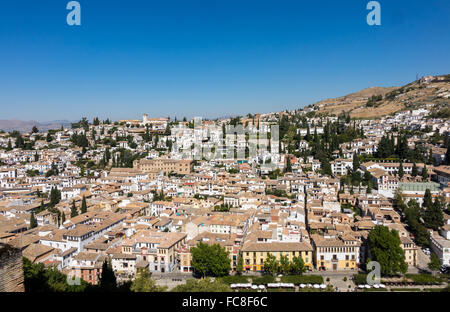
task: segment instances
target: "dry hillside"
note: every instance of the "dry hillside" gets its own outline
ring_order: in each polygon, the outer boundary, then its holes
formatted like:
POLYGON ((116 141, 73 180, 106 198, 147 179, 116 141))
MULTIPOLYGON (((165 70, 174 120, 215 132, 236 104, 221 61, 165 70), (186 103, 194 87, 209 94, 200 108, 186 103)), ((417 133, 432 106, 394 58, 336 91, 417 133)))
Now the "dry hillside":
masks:
POLYGON ((376 87, 368 88, 348 95, 333 99, 329 99, 318 102, 313 105, 318 113, 337 114, 343 111, 350 112, 351 117, 360 118, 376 118, 391 114, 406 109, 412 109, 421 107, 427 104, 434 104, 449 105, 450 101, 450 75, 433 77, 431 76, 425 77, 402 87, 388 87, 390 88, 376 87))

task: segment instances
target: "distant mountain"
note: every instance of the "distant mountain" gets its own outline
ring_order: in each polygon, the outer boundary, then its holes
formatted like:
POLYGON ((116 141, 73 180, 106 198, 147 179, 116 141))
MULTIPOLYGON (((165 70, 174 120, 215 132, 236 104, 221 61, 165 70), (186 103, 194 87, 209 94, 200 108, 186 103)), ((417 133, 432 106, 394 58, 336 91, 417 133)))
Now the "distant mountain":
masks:
POLYGON ((62 125, 66 128, 71 127, 71 122, 66 120, 62 120, 43 122, 39 122, 31 120, 32 121, 23 121, 16 119, 11 120, 0 120, 0 129, 9 132, 13 131, 26 132, 30 132, 34 125, 41 131, 46 131, 50 129, 60 129, 62 125))
POLYGON ((401 87, 371 87, 351 94, 336 98, 323 100, 312 105, 317 113, 332 114, 336 115, 344 111, 350 113, 351 117, 358 118, 376 118, 392 114, 407 109, 415 109, 429 103, 444 105, 450 105, 450 75, 442 76, 426 76, 418 80, 401 87))

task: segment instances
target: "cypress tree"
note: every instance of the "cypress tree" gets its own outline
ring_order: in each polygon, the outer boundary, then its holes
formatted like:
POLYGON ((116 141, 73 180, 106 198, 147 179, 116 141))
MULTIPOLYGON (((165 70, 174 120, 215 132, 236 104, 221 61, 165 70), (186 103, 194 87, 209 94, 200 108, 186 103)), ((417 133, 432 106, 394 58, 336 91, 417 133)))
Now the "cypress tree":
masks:
POLYGON ((37 220, 36 220, 34 212, 31 212, 30 221, 30 229, 37 227, 37 220))
POLYGON ((412 171, 411 175, 414 177, 416 177, 418 174, 418 169, 416 163, 414 162, 413 164, 412 171))
POLYGON ((424 166, 424 167, 422 171, 422 179, 423 181, 428 180, 428 173, 427 168, 425 163, 424 166))
POLYGON ((424 218, 425 224, 428 228, 430 228, 434 230, 438 230, 438 228, 444 225, 444 220, 441 201, 436 196, 434 203, 431 204, 431 205, 425 212, 424 218))
POLYGON ((287 156, 286 167, 285 172, 292 172, 292 168, 290 158, 291 157, 287 156))
POLYGON ((103 263, 102 267, 101 278, 100 276, 99 286, 102 291, 115 291, 117 288, 117 284, 116 277, 112 269, 110 262, 106 259, 103 263))
POLYGON ((78 213, 75 203, 74 199, 72 203, 72 204, 70 217, 72 218, 78 215, 78 213))
POLYGON ((431 209, 433 204, 432 197, 430 189, 426 189, 424 196, 423 205, 421 206, 425 209, 431 209))
POLYGON ((398 174, 401 179, 404 175, 403 163, 401 160, 400 162, 398 174))
POLYGON ((447 165, 450 165, 450 147, 448 147, 445 155, 445 159, 444 163, 447 165))
POLYGON ((85 196, 83 196, 81 208, 81 212, 82 214, 87 212, 87 205, 85 196))
POLYGON ((359 170, 358 169, 360 166, 359 158, 358 157, 356 153, 357 152, 354 152, 353 157, 353 171, 359 170))

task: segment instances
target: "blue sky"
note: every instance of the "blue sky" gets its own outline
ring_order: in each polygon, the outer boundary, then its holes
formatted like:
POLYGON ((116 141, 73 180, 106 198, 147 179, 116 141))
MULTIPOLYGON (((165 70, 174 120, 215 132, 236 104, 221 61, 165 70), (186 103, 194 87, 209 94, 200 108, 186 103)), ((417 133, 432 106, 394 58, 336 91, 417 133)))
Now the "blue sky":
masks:
POLYGON ((83 116, 118 119, 139 118, 145 112, 151 116, 208 117, 275 111, 298 108, 326 98, 341 96, 371 86, 391 86, 405 84, 415 79, 416 75, 450 73, 450 2, 446 0, 413 1, 401 0, 380 0, 383 25, 370 27, 366 22, 368 0, 323 1, 251 0, 121 0, 80 0, 82 26, 67 26, 66 20, 68 0, 30 0, 26 1, 4 1, 0 9, 0 119, 13 119, 46 121, 62 119, 77 120, 83 116))

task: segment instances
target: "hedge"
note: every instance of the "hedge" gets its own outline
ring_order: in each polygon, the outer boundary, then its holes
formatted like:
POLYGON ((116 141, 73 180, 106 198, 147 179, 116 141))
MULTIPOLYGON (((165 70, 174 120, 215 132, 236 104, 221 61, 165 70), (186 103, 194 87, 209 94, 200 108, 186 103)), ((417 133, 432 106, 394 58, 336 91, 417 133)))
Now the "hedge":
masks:
POLYGON ((234 275, 228 275, 230 276, 226 276, 219 278, 218 279, 227 284, 232 284, 245 283, 249 283, 248 277, 244 276, 234 275))
POLYGON ((265 276, 257 277, 252 277, 252 283, 254 284, 261 285, 265 285, 269 283, 275 283, 275 277, 270 275, 263 275, 265 276))
POLYGON ((285 283, 304 284, 322 284, 323 282, 323 277, 319 275, 292 275, 288 276, 282 276, 281 278, 281 282, 285 283))
POLYGON ((420 284, 440 284, 442 283, 442 279, 436 277, 428 274, 406 274, 405 277, 415 282, 413 283, 420 284))
POLYGON ((396 292, 418 292, 422 290, 419 288, 391 288, 391 291, 396 292))
POLYGON ((353 277, 355 284, 359 285, 362 284, 367 284, 367 274, 355 274, 353 277))

